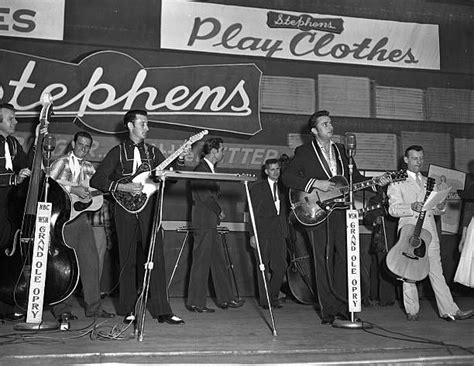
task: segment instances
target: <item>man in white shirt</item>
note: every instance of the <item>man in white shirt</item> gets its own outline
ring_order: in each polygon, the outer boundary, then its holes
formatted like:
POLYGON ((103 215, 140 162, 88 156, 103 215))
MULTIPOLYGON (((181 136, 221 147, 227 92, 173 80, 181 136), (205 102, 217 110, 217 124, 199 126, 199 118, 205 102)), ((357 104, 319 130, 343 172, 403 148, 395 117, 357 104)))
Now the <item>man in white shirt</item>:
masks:
MULTIPOLYGON (((288 230, 286 210, 286 203, 283 195, 279 188, 278 181, 280 174, 280 162, 276 159, 268 159, 265 163, 265 169, 266 179, 259 181, 252 186, 250 191, 257 229, 262 259, 265 269, 266 278, 269 279, 268 285, 268 289, 271 306, 275 308, 283 307, 278 299, 280 289, 285 273, 287 265, 286 258, 286 239, 288 236, 288 230)), ((259 287, 259 305, 265 308, 268 307, 262 275, 259 272, 257 275, 259 287)), ((256 240, 253 234, 250 239, 250 244, 255 250, 256 246, 256 240)))
MULTIPOLYGON (((387 192, 389 199, 389 214, 399 218, 398 231, 408 224, 415 225, 423 207, 427 178, 420 173, 424 162, 424 152, 422 146, 413 145, 406 148, 404 160, 407 165, 408 178, 405 182, 389 185, 387 192)), ((473 310, 461 311, 454 301, 443 274, 440 252, 440 243, 436 228, 434 216, 443 214, 445 209, 445 202, 434 209, 427 211, 422 225, 432 236, 431 242, 426 244, 429 263, 429 277, 435 296, 440 317, 449 321, 467 319, 473 315, 473 310)), ((411 321, 418 321, 419 305, 418 291, 416 283, 403 281, 403 298, 407 319, 411 321)))

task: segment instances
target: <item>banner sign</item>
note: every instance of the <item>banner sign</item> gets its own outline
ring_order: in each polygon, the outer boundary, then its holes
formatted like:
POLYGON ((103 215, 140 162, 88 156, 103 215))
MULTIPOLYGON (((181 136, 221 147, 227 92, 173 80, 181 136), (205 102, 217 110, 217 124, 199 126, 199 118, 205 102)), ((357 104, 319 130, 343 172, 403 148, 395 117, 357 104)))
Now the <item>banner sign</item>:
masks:
POLYGON ((185 2, 177 0, 162 1, 161 36, 161 48, 168 49, 284 59, 392 67, 440 70, 440 59, 438 25, 401 22, 292 12, 206 3, 185 2), (179 23, 179 33, 175 28, 179 23))
POLYGON ((62 40, 64 32, 64 18, 65 0, 3 0, 0 9, 0 36, 32 38, 58 40, 62 40))
POLYGON ((46 202, 38 202, 37 211, 33 251, 31 267, 30 284, 29 290, 27 315, 26 322, 31 323, 40 324, 42 321, 44 298, 44 292, 46 280, 48 253, 50 242, 50 233, 51 219, 52 203, 46 202))
POLYGON ((346 234, 347 256, 348 303, 350 313, 351 312, 361 312, 361 293, 360 270, 360 246, 359 223, 359 218, 358 211, 354 209, 348 209, 346 212, 346 234))
POLYGON ((147 110, 150 124, 157 123, 191 127, 249 135, 253 135, 261 130, 260 115, 260 87, 262 72, 253 64, 198 65, 177 67, 145 67, 129 55, 114 51, 103 51, 91 54, 77 64, 63 62, 31 55, 0 49, 0 69, 9 71, 0 75, 0 99, 13 105, 17 111, 17 117, 28 117, 37 116, 42 93, 52 94, 54 115, 76 117, 86 126, 96 131, 112 134, 124 132, 122 118, 126 111, 137 108, 147 110))

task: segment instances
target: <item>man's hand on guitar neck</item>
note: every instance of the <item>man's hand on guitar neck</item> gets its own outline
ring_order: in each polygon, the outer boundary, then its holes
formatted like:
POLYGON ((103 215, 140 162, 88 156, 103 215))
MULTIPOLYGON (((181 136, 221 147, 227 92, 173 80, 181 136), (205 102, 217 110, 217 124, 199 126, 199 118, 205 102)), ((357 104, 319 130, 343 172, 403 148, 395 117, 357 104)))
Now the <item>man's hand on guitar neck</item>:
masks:
POLYGON ((117 189, 119 191, 127 192, 132 194, 134 195, 139 194, 142 192, 143 188, 143 184, 138 182, 134 183, 135 182, 131 182, 129 183, 122 183, 118 184, 117 189))
POLYGON ((391 183, 392 180, 391 180, 390 176, 386 175, 383 175, 376 180, 378 186, 384 186, 390 183, 391 183))
POLYGON ((313 183, 312 188, 314 188, 324 192, 332 191, 335 187, 336 185, 335 183, 328 180, 317 180, 313 183))

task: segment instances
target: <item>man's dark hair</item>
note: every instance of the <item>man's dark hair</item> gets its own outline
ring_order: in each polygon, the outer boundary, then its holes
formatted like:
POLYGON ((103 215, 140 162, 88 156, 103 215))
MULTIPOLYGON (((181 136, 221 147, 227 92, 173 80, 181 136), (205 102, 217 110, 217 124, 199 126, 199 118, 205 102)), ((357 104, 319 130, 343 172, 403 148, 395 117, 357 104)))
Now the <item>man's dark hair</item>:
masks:
POLYGON ((128 123, 131 122, 133 123, 137 116, 138 115, 142 115, 147 116, 147 112, 145 110, 135 109, 133 110, 131 110, 126 113, 123 119, 124 127, 127 127, 128 123))
POLYGON ((15 111, 14 107, 12 107, 14 106, 8 103, 1 103, 0 105, 0 109, 8 109, 14 111, 15 111))
POLYGON ((211 138, 207 139, 203 146, 201 154, 201 157, 203 157, 207 155, 211 152, 212 149, 214 149, 218 150, 223 142, 223 139, 218 137, 214 138, 211 138))
POLYGON ((275 159, 267 159, 264 164, 264 168, 267 169, 269 169, 271 164, 277 164, 281 165, 280 160, 273 158, 275 159))
POLYGON ((80 131, 76 133, 75 132, 73 139, 74 142, 77 142, 77 139, 80 137, 86 138, 90 140, 92 144, 93 140, 92 136, 87 132, 85 131, 80 131))
MULTIPOLYGON (((0 105, 0 109, 8 109, 14 112, 15 112, 15 110, 13 106, 13 105, 6 103, 1 103, 0 105)), ((3 115, 0 114, 0 122, 3 122, 3 115)))
POLYGON ((411 149, 412 150, 419 152, 419 151, 423 151, 423 147, 419 145, 412 145, 406 148, 404 156, 407 157, 408 157, 408 153, 411 149))
POLYGON ((322 116, 328 116, 330 115, 329 111, 325 110, 321 110, 316 112, 309 118, 308 125, 309 131, 317 125, 317 119, 322 116))

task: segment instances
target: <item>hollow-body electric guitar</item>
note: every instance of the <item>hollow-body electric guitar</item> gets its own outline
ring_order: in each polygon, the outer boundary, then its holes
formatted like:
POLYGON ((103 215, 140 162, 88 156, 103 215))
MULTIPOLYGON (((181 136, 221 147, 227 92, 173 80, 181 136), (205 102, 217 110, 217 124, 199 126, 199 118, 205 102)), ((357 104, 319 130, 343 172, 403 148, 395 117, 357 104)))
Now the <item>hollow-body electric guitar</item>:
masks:
MULTIPOLYGON (((290 189, 290 198, 291 208, 299 222, 307 226, 314 226, 324 221, 335 209, 347 207, 347 198, 349 191, 349 184, 347 180, 344 176, 335 176, 328 179, 336 185, 333 190, 326 192, 314 189, 309 193, 302 191, 290 189)), ((394 182, 406 180, 407 176, 406 170, 401 170, 397 172, 386 173, 381 176, 373 178, 369 180, 353 184, 353 191, 357 191, 363 189, 376 185, 382 177, 389 178, 390 182, 394 182)))
MULTIPOLYGON (((137 213, 143 210, 149 199, 160 187, 160 182, 154 182, 151 176, 152 172, 151 168, 148 163, 142 163, 134 174, 130 176, 122 178, 118 181, 118 184, 126 184, 131 182, 136 183, 141 183, 143 187, 142 192, 138 194, 134 194, 127 192, 115 190, 112 195, 119 205, 130 213, 137 213)), ((202 139, 208 132, 206 129, 190 137, 187 141, 155 168, 152 170, 157 171, 163 170, 185 150, 186 146, 202 139)))
MULTIPOLYGON (((427 211, 423 211, 419 214, 416 225, 408 224, 401 228, 398 241, 389 251, 386 258, 386 263, 389 270, 398 277, 409 282, 414 282, 422 280, 429 274, 429 260, 426 252, 431 241, 432 237, 430 232, 422 227, 426 212, 427 211)), ((427 183, 424 201, 426 201, 433 189, 435 182, 434 178, 428 178, 427 183)))

